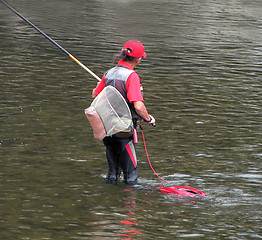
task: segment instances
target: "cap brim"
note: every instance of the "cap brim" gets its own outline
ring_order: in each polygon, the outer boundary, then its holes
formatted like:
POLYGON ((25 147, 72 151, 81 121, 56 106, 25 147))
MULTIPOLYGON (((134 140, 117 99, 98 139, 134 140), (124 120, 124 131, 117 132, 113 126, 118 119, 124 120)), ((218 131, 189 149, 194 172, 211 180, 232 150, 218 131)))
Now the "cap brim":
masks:
POLYGON ((144 58, 148 57, 147 56, 146 52, 144 52, 142 56, 144 58))

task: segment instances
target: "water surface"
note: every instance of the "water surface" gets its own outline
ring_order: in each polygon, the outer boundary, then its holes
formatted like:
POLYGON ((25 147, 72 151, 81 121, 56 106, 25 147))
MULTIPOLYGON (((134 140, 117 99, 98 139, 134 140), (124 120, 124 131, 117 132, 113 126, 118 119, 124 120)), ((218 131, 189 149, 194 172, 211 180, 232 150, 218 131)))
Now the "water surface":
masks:
POLYGON ((0 98, 0 217, 1 239, 248 239, 261 239, 261 192, 262 174, 261 170, 262 108, 261 102, 262 4, 260 0, 246 1, 176 1, 137 1, 133 0, 111 1, 98 0, 94 1, 23 1, 9 0, 10 4, 100 76, 111 66, 112 55, 119 52, 126 39, 137 39, 144 43, 148 57, 136 68, 143 84, 145 101, 149 111, 157 120, 157 127, 144 126, 149 155, 154 168, 169 184, 164 183, 156 177, 150 169, 144 151, 140 132, 137 146, 139 163, 139 188, 128 188, 121 182, 116 186, 106 185, 103 179, 107 170, 103 144, 93 139, 91 129, 83 111, 91 102, 91 91, 96 85, 96 80, 3 5, 0 4, 1 93, 0 98), (158 192, 158 186, 183 185, 194 187, 210 194, 207 198, 187 199, 158 192))

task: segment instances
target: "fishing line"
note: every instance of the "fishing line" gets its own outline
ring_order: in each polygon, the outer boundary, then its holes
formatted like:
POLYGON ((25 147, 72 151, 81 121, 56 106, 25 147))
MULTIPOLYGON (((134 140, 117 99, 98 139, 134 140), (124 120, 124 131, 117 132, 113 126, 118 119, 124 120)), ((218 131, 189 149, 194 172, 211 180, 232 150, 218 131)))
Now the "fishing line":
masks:
MULTIPOLYGON (((169 193, 178 195, 184 197, 194 197, 207 196, 208 194, 201 191, 195 188, 184 186, 172 186, 170 187, 159 187, 159 190, 165 193, 169 193)), ((147 150, 145 138, 143 129, 141 121, 140 122, 140 127, 142 135, 143 141, 144 146, 147 159, 151 169, 157 177, 166 183, 170 184, 169 182, 165 180, 157 174, 153 167, 149 158, 148 152, 147 150)))
POLYGON ((148 153, 146 145, 146 144, 143 128, 141 122, 140 123, 140 127, 142 135, 144 147, 147 159, 150 167, 156 176, 160 179, 166 183, 170 183, 168 182, 158 175, 154 169, 151 163, 148 153))
POLYGON ((45 33, 37 27, 22 15, 7 3, 4 0, 0 0, 0 1, 17 15, 26 22, 32 27, 35 29, 46 38, 55 45, 61 50, 74 61, 87 71, 90 74, 94 77, 95 77, 100 83, 101 79, 87 67, 76 58, 60 45, 45 33))

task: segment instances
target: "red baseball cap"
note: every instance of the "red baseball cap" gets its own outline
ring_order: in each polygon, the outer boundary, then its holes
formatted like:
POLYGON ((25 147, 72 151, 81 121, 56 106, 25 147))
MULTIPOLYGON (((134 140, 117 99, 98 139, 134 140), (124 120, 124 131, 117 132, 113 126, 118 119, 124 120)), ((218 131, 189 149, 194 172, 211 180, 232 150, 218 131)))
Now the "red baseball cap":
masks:
POLYGON ((128 49, 131 51, 127 51, 127 55, 132 57, 139 58, 141 57, 146 58, 146 52, 143 50, 145 49, 143 45, 140 41, 134 40, 130 40, 126 42, 123 47, 123 51, 124 49, 128 49))

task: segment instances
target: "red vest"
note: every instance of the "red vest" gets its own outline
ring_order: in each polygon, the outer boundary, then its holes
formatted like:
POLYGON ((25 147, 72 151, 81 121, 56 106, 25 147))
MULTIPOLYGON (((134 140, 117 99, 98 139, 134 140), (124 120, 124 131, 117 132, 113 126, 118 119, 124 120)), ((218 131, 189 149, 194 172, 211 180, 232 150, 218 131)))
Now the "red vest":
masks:
POLYGON ((106 86, 110 85, 115 87, 122 95, 126 100, 128 103, 127 94, 126 82, 131 73, 135 72, 133 71, 135 70, 126 69, 128 68, 118 65, 107 71, 107 72, 105 75, 105 86, 106 86))
POLYGON ((141 118, 136 112, 134 106, 134 104, 131 104, 127 98, 127 93, 126 82, 131 73, 135 72, 134 71, 120 65, 117 65, 106 72, 105 77, 105 86, 106 86, 110 85, 114 87, 120 92, 127 102, 129 106, 132 116, 134 123, 135 124, 138 119, 142 119, 141 118))

